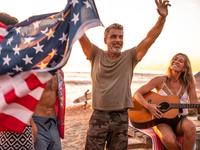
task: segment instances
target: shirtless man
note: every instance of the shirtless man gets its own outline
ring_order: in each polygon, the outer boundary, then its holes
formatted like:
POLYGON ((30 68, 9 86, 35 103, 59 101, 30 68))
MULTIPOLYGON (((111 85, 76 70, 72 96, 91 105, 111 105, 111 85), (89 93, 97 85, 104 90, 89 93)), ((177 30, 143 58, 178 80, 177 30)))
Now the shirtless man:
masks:
POLYGON ((57 121, 56 116, 55 106, 58 90, 58 82, 56 74, 49 82, 47 82, 45 89, 42 95, 41 99, 38 103, 33 116, 33 119, 36 125, 36 130, 35 141, 34 145, 36 150, 61 150, 61 143, 58 129, 57 125, 57 121))

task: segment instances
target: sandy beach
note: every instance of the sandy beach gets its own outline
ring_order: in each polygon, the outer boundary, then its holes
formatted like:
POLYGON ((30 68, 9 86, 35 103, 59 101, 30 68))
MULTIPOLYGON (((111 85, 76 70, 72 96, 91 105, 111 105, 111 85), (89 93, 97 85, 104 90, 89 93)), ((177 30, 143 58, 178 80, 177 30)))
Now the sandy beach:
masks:
MULTIPOLYGON (((86 134, 88 127, 88 122, 92 112, 91 104, 90 103, 88 104, 87 105, 86 109, 84 109, 84 105, 82 102, 81 104, 73 106, 69 106, 66 108, 65 123, 65 137, 62 141, 62 149, 65 150, 84 150, 84 149, 86 134)), ((198 97, 200 97, 200 92, 198 92, 198 97)))
POLYGON ((88 104, 86 109, 84 109, 83 104, 82 104, 75 106, 66 108, 65 127, 65 137, 62 141, 62 146, 63 150, 82 150, 84 149, 86 134, 88 126, 88 121, 90 117, 92 112, 91 106, 92 105, 88 104))

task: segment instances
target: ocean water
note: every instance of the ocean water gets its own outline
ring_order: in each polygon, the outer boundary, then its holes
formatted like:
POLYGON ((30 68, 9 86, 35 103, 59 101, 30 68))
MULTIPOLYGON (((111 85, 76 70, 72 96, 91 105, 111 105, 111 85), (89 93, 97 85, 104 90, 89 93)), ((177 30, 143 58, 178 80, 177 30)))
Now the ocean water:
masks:
MULTIPOLYGON (((65 72, 65 76, 66 94, 66 106, 76 105, 76 104, 72 102, 77 98, 84 95, 84 93, 88 88, 91 92, 91 82, 90 73, 88 72, 65 72)), ((133 77, 131 88, 133 94, 134 93, 136 89, 137 89, 145 83, 149 81, 151 79, 160 74, 148 73, 135 73, 133 77)))

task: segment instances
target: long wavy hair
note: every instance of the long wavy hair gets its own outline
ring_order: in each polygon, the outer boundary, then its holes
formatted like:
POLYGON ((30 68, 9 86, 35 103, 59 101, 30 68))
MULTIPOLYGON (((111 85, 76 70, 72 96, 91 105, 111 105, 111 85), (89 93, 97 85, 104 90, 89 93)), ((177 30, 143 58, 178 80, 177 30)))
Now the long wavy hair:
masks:
POLYGON ((194 82, 194 78, 192 73, 192 69, 190 61, 187 55, 182 53, 178 53, 176 54, 175 54, 172 58, 170 62, 170 64, 167 70, 167 74, 169 78, 170 77, 172 76, 172 71, 170 65, 171 67, 174 58, 179 55, 183 56, 185 60, 184 67, 184 68, 179 78, 180 78, 181 81, 187 90, 189 88, 189 84, 190 82, 194 82))

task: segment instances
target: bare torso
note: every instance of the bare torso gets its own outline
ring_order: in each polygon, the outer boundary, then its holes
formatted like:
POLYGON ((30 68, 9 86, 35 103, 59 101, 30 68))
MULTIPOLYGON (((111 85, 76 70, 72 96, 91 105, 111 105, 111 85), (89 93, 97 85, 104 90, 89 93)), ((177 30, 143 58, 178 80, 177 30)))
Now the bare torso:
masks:
POLYGON ((56 100, 58 87, 58 83, 55 75, 46 85, 45 89, 39 102, 38 103, 34 113, 34 115, 44 117, 49 117, 57 115, 55 113, 55 111, 54 107, 56 100))

